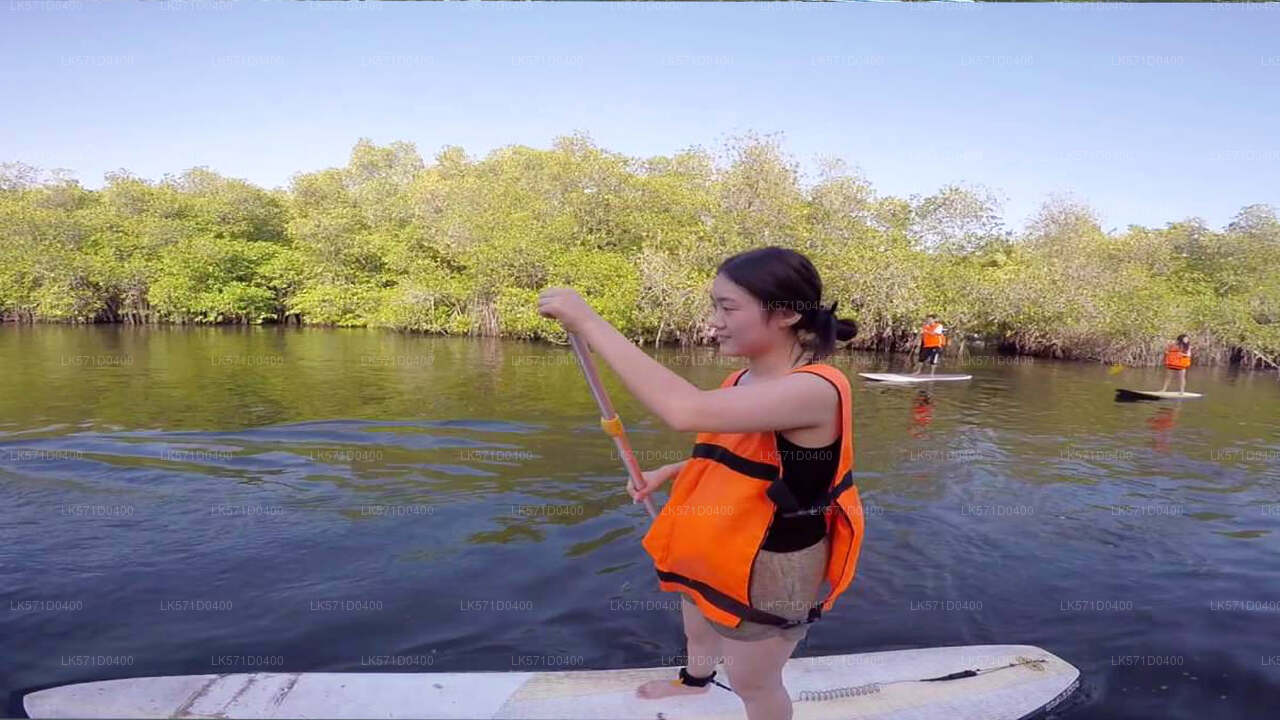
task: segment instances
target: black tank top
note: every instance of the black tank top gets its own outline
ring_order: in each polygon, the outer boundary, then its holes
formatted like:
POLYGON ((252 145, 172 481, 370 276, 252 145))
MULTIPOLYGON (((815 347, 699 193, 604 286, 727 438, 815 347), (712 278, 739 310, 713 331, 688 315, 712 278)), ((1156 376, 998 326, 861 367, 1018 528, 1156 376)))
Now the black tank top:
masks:
MULTIPOLYGON (((776 431, 774 432, 783 472, 783 482, 797 500, 801 508, 811 507, 830 486, 839 463, 840 435, 827 446, 814 448, 795 445, 776 431)), ((804 549, 821 541, 826 536, 826 515, 821 513, 788 517, 779 516, 776 511, 761 548, 773 552, 792 552, 804 549)), ((746 372, 734 380, 735 387, 746 372)))
MULTIPOLYGON (((800 446, 788 441, 781 433, 774 431, 783 471, 782 481, 798 501, 801 508, 809 508, 816 504, 832 482, 838 466, 841 437, 837 437, 831 444, 820 448, 800 446)), ((826 536, 826 513, 818 513, 785 517, 776 513, 761 548, 773 552, 792 552, 804 549, 821 541, 826 536)))

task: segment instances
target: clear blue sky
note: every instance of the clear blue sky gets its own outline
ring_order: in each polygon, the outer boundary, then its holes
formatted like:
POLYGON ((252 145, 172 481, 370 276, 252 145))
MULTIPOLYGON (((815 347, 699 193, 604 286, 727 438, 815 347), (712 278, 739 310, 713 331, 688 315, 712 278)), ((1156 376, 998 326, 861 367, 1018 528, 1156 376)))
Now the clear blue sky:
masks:
POLYGON ((1280 203, 1280 5, 1021 5, 899 4, 288 3, 49 3, 0 0, 0 86, 9 111, 0 114, 0 160, 71 170, 87 187, 100 187, 106 171, 124 167, 150 180, 199 165, 267 187, 287 185, 291 173, 343 165, 356 139, 413 141, 428 162, 443 145, 458 144, 476 157, 509 143, 545 148, 557 136, 581 129, 603 147, 631 155, 668 154, 696 144, 717 151, 728 135, 783 132, 785 148, 810 170, 818 156, 841 157, 887 195, 929 194, 952 182, 982 184, 1006 197, 1004 220, 1017 229, 1051 193, 1067 193, 1097 209, 1107 229, 1136 223, 1154 226, 1197 215, 1218 228, 1248 203, 1280 203))

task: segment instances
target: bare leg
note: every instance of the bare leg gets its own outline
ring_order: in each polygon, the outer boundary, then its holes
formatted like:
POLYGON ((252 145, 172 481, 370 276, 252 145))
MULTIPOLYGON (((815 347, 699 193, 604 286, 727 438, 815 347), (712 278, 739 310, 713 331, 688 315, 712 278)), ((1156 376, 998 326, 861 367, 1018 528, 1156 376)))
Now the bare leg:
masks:
POLYGON ((1185 394, 1186 376, 1186 369, 1181 370, 1177 371, 1179 380, 1179 392, 1185 394))
POLYGON ((778 637, 772 637, 764 640, 752 641, 740 641, 724 639, 725 663, 731 686, 743 701, 748 720, 792 720, 792 700, 782 681, 782 669, 800 641, 778 637))
MULTIPOLYGON (((681 606, 687 644, 686 668, 689 674, 698 677, 709 677, 724 653, 722 645, 724 638, 714 631, 709 622, 693 604, 682 599, 681 606)), ((680 694, 701 694, 713 689, 724 692, 712 684, 700 687, 688 686, 678 682, 678 669, 672 668, 671 678, 646 682, 636 689, 637 697, 651 699, 680 694)))
POLYGON ((1161 392, 1167 391, 1170 381, 1172 377, 1173 371, 1166 369, 1166 374, 1165 381, 1161 389, 1161 392))

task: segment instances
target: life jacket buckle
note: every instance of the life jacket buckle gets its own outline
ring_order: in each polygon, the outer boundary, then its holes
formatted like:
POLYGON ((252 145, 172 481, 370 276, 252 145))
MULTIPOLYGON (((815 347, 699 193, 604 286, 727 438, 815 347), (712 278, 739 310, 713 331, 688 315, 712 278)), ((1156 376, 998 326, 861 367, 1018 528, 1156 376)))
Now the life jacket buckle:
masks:
POLYGON ((787 629, 807 624, 813 623, 820 619, 821 615, 821 605, 815 605, 809 609, 807 618, 803 620, 789 620, 779 627, 783 629, 787 629))

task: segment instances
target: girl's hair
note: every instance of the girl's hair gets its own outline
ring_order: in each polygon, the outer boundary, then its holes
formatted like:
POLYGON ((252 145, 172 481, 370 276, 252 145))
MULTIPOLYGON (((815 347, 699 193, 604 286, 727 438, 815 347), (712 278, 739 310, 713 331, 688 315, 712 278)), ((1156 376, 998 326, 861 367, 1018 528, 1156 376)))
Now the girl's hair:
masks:
POLYGON ((818 271, 803 254, 787 248, 769 246, 739 253, 724 260, 717 268, 717 274, 722 274, 756 298, 770 318, 777 310, 791 309, 801 315, 800 320, 793 325, 803 348, 810 353, 810 362, 817 362, 832 353, 837 340, 843 341, 853 338, 858 330, 854 321, 837 318, 835 314, 836 302, 827 307, 821 306, 822 284, 818 271))
POLYGON ((1177 337, 1176 341, 1183 351, 1186 351, 1189 347, 1189 339, 1186 334, 1182 334, 1177 337))

